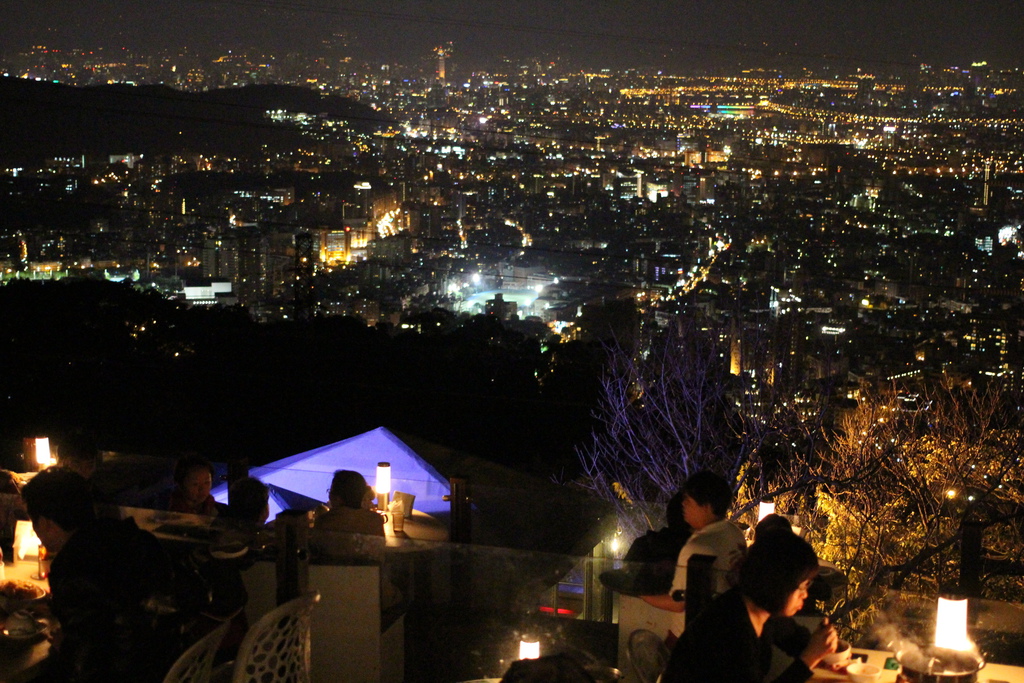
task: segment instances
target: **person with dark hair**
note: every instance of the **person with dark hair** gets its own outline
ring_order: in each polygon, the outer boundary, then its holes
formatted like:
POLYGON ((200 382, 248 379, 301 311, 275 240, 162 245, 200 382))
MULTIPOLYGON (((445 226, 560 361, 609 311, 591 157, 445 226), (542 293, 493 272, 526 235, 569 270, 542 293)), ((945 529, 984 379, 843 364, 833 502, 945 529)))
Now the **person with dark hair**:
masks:
POLYGON ((364 477, 357 472, 346 470, 337 470, 334 474, 329 492, 329 499, 332 509, 339 506, 344 508, 370 510, 374 494, 372 489, 366 482, 364 477))
POLYGON ((362 475, 355 471, 338 470, 334 474, 328 494, 330 506, 328 510, 317 515, 314 520, 314 546, 319 548, 325 555, 340 559, 368 559, 379 561, 383 558, 384 519, 381 515, 371 510, 371 504, 374 494, 362 475))
POLYGON ((764 516, 756 525, 754 529, 754 537, 755 541, 764 535, 770 533, 793 533, 793 528, 791 522, 784 516, 775 513, 771 513, 764 516))
POLYGON ((51 651, 48 680, 76 683, 108 681, 160 681, 180 651, 177 624, 162 616, 174 609, 174 569, 154 535, 139 529, 133 520, 96 519, 90 487, 84 477, 66 468, 52 467, 37 474, 21 491, 35 532, 49 552, 54 555, 49 578, 52 611, 62 627, 51 651))
POLYGON ((116 518, 120 516, 114 504, 114 500, 96 485, 94 476, 100 461, 100 451, 94 438, 85 432, 76 431, 59 439, 57 451, 57 464, 62 467, 76 472, 88 481, 92 495, 93 501, 98 513, 116 518))
POLYGON ((168 506, 169 511, 211 516, 217 516, 219 509, 211 493, 215 471, 212 463, 199 455, 184 455, 176 462, 173 475, 175 487, 171 494, 168 506))
POLYGON ((335 531, 378 536, 384 536, 383 517, 371 510, 374 493, 360 473, 347 470, 337 470, 334 474, 331 486, 328 492, 330 508, 315 518, 314 528, 329 531, 335 531))
MULTIPOLYGON (((793 526, 787 518, 778 514, 772 513, 767 515, 758 522, 754 529, 754 536, 755 542, 768 534, 779 533, 794 534, 793 526)), ((805 612, 813 614, 815 602, 827 600, 832 596, 832 589, 826 579, 819 575, 814 577, 809 588, 805 612)))
POLYGON ((675 530, 681 535, 685 533, 687 539, 692 532, 692 530, 686 520, 682 505, 683 499, 685 496, 685 490, 680 489, 669 500, 666 507, 666 520, 667 528, 675 530))
POLYGON ((668 665, 662 677, 662 683, 702 683, 708 681, 728 681, 732 683, 761 683, 770 669, 773 644, 796 659, 774 680, 778 683, 801 683, 812 677, 812 670, 824 655, 835 651, 838 642, 835 629, 825 620, 813 634, 795 624, 791 617, 801 609, 809 586, 818 569, 817 559, 811 546, 794 534, 776 531, 764 534, 751 547, 740 569, 739 584, 719 597, 686 630, 674 648, 668 665))
POLYGON ((683 485, 681 507, 684 519, 694 531, 678 554, 671 588, 668 593, 641 596, 647 604, 676 613, 668 640, 670 644, 682 633, 685 626, 687 567, 690 557, 697 554, 714 556, 716 595, 725 592, 733 582, 733 576, 745 552, 746 544, 743 533, 725 518, 733 499, 732 489, 724 478, 710 471, 701 471, 691 476, 683 485))
POLYGON ((243 477, 233 482, 229 487, 229 498, 228 506, 225 512, 225 517, 245 522, 252 522, 263 525, 269 517, 269 490, 264 483, 254 477, 243 477))
MULTIPOLYGON (((708 507, 711 514, 715 517, 721 519, 725 517, 733 501, 734 496, 731 486, 723 477, 709 470, 705 470, 692 475, 684 484, 682 489, 685 498, 689 498, 700 507, 708 507)), ((686 510, 684 505, 684 517, 686 514, 686 510)))
POLYGON ((78 473, 63 467, 50 467, 37 475, 23 487, 22 494, 36 533, 42 544, 56 555, 73 533, 95 521, 95 512, 90 495, 87 481, 78 473))
POLYGON ((680 490, 669 499, 666 508, 666 527, 656 531, 652 530, 634 540, 623 559, 627 568, 603 571, 599 579, 608 587, 629 595, 654 595, 663 594, 670 590, 676 563, 679 554, 692 532, 684 517, 682 507, 683 490, 680 490))

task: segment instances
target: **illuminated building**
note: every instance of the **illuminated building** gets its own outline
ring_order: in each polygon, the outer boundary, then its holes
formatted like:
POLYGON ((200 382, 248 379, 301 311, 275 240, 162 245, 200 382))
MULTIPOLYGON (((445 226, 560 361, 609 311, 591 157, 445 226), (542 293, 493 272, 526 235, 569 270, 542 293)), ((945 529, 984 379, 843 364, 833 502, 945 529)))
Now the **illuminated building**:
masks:
POLYGON ((233 281, 237 275, 238 269, 238 248, 237 241, 231 237, 218 237, 204 241, 201 259, 201 271, 204 278, 223 278, 233 281))
POLYGON ((495 293, 494 298, 486 301, 485 311, 487 316, 494 316, 502 320, 508 320, 513 316, 517 315, 517 304, 513 301, 505 301, 502 293, 495 293))
POLYGON ((251 305, 259 303, 268 292, 268 261, 269 243, 267 238, 262 235, 256 226, 250 226, 238 230, 238 271, 236 279, 238 300, 241 305, 251 305))

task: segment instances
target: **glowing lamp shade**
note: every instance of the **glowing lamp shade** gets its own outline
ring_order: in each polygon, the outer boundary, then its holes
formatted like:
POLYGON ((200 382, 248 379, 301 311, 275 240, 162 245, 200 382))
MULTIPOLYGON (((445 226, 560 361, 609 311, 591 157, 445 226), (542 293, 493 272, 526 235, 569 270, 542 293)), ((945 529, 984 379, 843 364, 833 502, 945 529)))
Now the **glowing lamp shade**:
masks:
POLYGON ((758 508, 758 523, 768 515, 775 513, 775 502, 760 502, 758 508))
POLYGON ((973 645, 967 635, 968 599, 948 599, 939 597, 936 618, 935 646, 943 648, 964 651, 973 649, 973 645))
POLYGON ((12 560, 22 560, 29 557, 38 555, 38 549, 41 544, 40 540, 36 535, 31 521, 22 520, 18 520, 16 524, 13 548, 15 556, 12 560))
POLYGON ((536 659, 540 657, 540 645, 539 641, 521 640, 519 648, 519 659, 536 659))
POLYGON ((379 462, 377 465, 376 474, 375 491, 378 495, 389 494, 391 490, 391 467, 389 462, 379 462))
POLYGON ((51 454, 49 441, 49 437, 39 437, 35 439, 35 454, 36 462, 40 469, 48 467, 57 464, 51 454))

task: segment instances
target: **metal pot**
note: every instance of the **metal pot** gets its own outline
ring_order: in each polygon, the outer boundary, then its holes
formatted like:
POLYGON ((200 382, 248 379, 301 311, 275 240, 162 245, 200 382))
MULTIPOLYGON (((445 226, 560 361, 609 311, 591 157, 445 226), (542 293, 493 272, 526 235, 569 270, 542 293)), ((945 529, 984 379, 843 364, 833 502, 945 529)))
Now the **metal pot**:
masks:
POLYGON ((897 651, 896 656, 902 667, 899 679, 910 683, 976 683, 979 670, 984 666, 984 662, 977 653, 959 651, 933 647, 922 650, 918 649, 897 651))

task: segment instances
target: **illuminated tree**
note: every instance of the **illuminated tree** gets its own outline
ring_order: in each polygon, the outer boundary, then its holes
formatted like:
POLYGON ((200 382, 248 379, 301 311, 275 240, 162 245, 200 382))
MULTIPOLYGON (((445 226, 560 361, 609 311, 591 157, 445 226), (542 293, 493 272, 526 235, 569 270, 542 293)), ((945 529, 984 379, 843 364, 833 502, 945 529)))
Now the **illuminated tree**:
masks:
POLYGON ((878 604, 887 588, 932 596, 959 583, 961 542, 965 524, 976 523, 984 527, 984 553, 992 559, 983 577, 986 597, 1019 601, 1024 593, 1019 573, 1022 556, 1021 530, 1024 523, 1024 493, 1020 455, 1024 440, 1020 410, 998 389, 982 393, 940 391, 908 401, 895 394, 866 400, 842 420, 840 427, 828 440, 828 447, 801 463, 818 483, 815 497, 805 497, 791 504, 804 510, 815 533, 810 537, 820 555, 846 571, 851 587, 838 603, 838 616, 849 616, 849 626, 860 627, 869 618, 865 608, 878 604), (1003 576, 1001 570, 1016 567, 1017 576, 1003 576))
MULTIPOLYGON (((814 481, 804 473, 793 475, 792 460, 801 449, 813 450, 820 439, 822 412, 815 402, 806 403, 806 411, 800 411, 797 397, 783 395, 772 374, 761 371, 734 374, 730 373, 730 336, 727 329, 714 330, 691 320, 641 336, 633 346, 611 345, 597 416, 600 426, 587 446, 578 450, 586 476, 584 486, 618 506, 620 524, 630 537, 656 525, 666 502, 690 475, 704 469, 714 470, 739 486, 740 511, 747 510, 763 498, 801 490, 814 481)), ((761 346, 748 354, 758 359, 757 368, 769 367, 767 350, 761 346)))
POLYGON ((794 516, 821 557, 835 563, 847 576, 850 584, 829 608, 852 632, 864 628, 889 589, 932 596, 960 582, 962 530, 974 523, 984 529, 983 596, 1019 602, 1023 597, 1024 466, 1019 456, 1024 448, 1024 413, 1017 402, 1002 391, 945 390, 909 397, 893 390, 861 399, 855 408, 827 421, 824 398, 808 401, 778 380, 781 354, 761 349, 755 371, 734 375, 729 372, 729 336, 690 322, 644 336, 633 347, 612 346, 597 418, 601 427, 587 446, 578 450, 586 475, 583 485, 616 505, 625 536, 634 536, 658 524, 665 502, 688 476, 702 469, 715 470, 737 484, 736 518, 753 522, 747 512, 762 500, 773 499, 779 512, 794 516))

